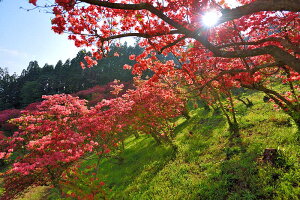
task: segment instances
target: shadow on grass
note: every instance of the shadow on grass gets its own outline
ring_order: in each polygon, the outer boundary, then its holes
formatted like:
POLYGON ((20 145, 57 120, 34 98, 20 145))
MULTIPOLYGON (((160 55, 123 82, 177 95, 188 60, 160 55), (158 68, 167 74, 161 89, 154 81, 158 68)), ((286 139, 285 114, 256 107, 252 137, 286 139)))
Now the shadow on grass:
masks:
POLYGON ((238 142, 234 144, 228 142, 227 146, 224 149, 225 153, 230 155, 229 159, 225 159, 208 171, 208 176, 206 180, 203 180, 199 187, 197 198, 205 200, 226 199, 282 199, 298 199, 299 195, 299 182, 300 172, 296 165, 292 164, 291 165, 284 155, 275 166, 268 163, 264 163, 260 160, 263 149, 258 144, 247 147, 241 145, 242 143, 238 142))
POLYGON ((242 137, 233 137, 227 129, 227 124, 224 118, 220 115, 205 115, 200 112, 199 115, 192 119, 193 121, 193 126, 190 130, 198 136, 192 139, 185 152, 190 152, 188 156, 192 159, 196 157, 197 152, 204 152, 202 156, 204 159, 204 154, 210 154, 210 152, 214 152, 215 159, 220 159, 220 163, 215 160, 205 161, 211 163, 211 167, 206 169, 207 178, 203 179, 202 180, 199 185, 199 190, 196 199, 203 199, 219 200, 226 199, 267 199, 273 194, 266 193, 265 189, 262 185, 261 177, 259 175, 259 170, 256 162, 261 153, 262 149, 256 148, 248 149, 247 145, 243 143, 242 137), (214 147, 212 146, 217 146, 220 139, 227 141, 221 144, 225 146, 214 147), (215 157, 218 153, 224 155, 220 157, 215 157))
POLYGON ((99 174, 100 178, 106 183, 106 186, 109 191, 108 193, 110 198, 115 199, 122 199, 127 198, 131 194, 142 191, 146 191, 148 186, 147 182, 150 182, 161 169, 177 155, 172 148, 173 147, 158 145, 151 137, 143 136, 141 138, 133 140, 129 143, 129 146, 122 155, 124 159, 124 163, 120 164, 114 164, 108 159, 102 162, 99 174))
MULTIPOLYGON (((101 169, 100 176, 104 182, 105 182, 110 194, 109 198, 114 199, 137 199, 150 190, 152 180, 156 177, 159 172, 162 172, 166 165, 176 159, 176 153, 170 146, 158 146, 154 140, 151 137, 143 136, 144 137, 136 140, 131 139, 123 155, 124 159, 124 163, 120 165, 112 164, 109 160, 103 161, 101 169)), ((176 142, 181 146, 179 150, 180 151, 180 156, 185 157, 185 162, 193 162, 194 159, 198 159, 199 153, 205 150, 210 145, 209 141, 202 138, 209 138, 215 128, 224 126, 225 122, 222 117, 210 116, 209 112, 201 110, 193 115, 189 120, 186 120, 179 124, 174 131, 175 135, 177 135, 176 142), (193 131, 194 135, 190 136, 188 131, 193 131)))
POLYGON ((176 126, 175 131, 174 129, 174 133, 175 137, 185 129, 187 128, 190 122, 188 121, 191 120, 191 119, 187 120, 186 120, 180 124, 176 126))
POLYGON ((199 161, 199 157, 206 154, 210 149, 212 145, 216 145, 218 147, 219 144, 217 144, 218 138, 222 133, 226 126, 226 122, 223 117, 224 116, 219 115, 215 116, 212 111, 203 110, 199 110, 197 114, 192 117, 188 122, 189 123, 182 126, 185 128, 184 132, 180 126, 181 135, 177 139, 180 147, 181 155, 184 159, 184 161, 190 163, 197 162, 203 162, 199 161))
POLYGON ((237 199, 267 199, 260 194, 263 194, 262 188, 260 186, 260 179, 258 175, 258 170, 256 162, 256 158, 258 154, 257 149, 253 151, 242 153, 238 146, 230 146, 231 150, 235 155, 228 160, 224 160, 212 169, 210 170, 209 175, 207 179, 201 183, 200 188, 198 195, 199 199, 237 199))
POLYGON ((224 117, 221 115, 215 115, 211 114, 211 112, 204 110, 205 111, 201 112, 196 116, 192 119, 192 122, 193 126, 191 130, 193 133, 198 134, 199 134, 210 137, 213 131, 218 128, 225 126, 226 126, 226 123, 224 117))

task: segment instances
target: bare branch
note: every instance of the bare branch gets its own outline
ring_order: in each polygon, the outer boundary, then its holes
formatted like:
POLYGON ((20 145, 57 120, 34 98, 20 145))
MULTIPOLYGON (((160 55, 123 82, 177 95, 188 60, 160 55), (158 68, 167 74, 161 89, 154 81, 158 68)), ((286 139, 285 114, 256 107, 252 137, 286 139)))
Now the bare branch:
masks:
MULTIPOLYGON (((275 96, 283 102, 288 106, 292 108, 293 106, 294 105, 283 96, 277 92, 273 90, 267 88, 262 85, 251 85, 253 86, 245 85, 243 83, 242 87, 248 88, 250 89, 254 89, 265 92, 266 94, 270 95, 270 94, 275 96)), ((283 104, 280 101, 276 101, 276 102, 278 105, 283 104)), ((275 100, 274 98, 271 99, 275 100)))

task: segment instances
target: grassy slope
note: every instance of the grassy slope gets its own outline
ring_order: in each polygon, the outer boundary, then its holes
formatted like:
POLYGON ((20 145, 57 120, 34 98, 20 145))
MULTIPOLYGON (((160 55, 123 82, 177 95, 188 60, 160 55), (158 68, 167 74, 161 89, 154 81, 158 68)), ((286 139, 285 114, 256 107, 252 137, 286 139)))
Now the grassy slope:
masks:
POLYGON ((256 93, 251 97, 255 105, 247 110, 243 104, 237 104, 242 137, 240 141, 230 142, 228 138, 227 126, 225 120, 220 116, 214 116, 212 112, 207 112, 201 109, 194 111, 192 119, 183 122, 177 126, 175 144, 179 147, 176 154, 170 149, 156 146, 151 138, 144 138, 137 142, 132 138, 128 139, 125 163, 121 165, 113 165, 107 161, 103 163, 103 169, 101 173, 111 191, 110 198, 115 199, 263 199, 300 199, 300 179, 299 158, 300 152, 299 143, 294 140, 297 130, 285 114, 273 110, 271 104, 262 103, 262 94, 256 93), (262 155, 264 148, 278 148, 282 154, 278 163, 278 167, 272 167, 261 162, 262 155), (234 155, 230 160, 226 160, 226 154, 234 155))
MULTIPOLYGON (((157 146, 151 137, 144 136, 137 139, 133 137, 127 138, 124 156, 125 160, 123 164, 116 164, 114 160, 110 159, 103 161, 99 176, 104 181, 109 199, 220 199, 300 199, 300 174, 299 161, 300 153, 299 142, 294 141, 297 130, 292 121, 285 114, 273 110, 271 104, 262 102, 262 94, 256 93, 249 97, 255 105, 248 109, 238 102, 237 107, 242 136, 240 140, 230 141, 226 123, 222 116, 215 115, 211 112, 200 109, 190 112, 193 116, 188 122, 180 118, 177 123, 175 143, 178 147, 178 151, 174 152, 171 147, 163 146, 157 146), (262 153, 265 148, 277 148, 281 153, 276 166, 271 166, 262 162, 262 153), (227 155, 231 155, 231 159, 226 159, 227 155)), ((26 194, 22 199, 31 199, 30 195, 26 194)), ((34 191, 30 194, 36 196, 38 192, 34 191)))

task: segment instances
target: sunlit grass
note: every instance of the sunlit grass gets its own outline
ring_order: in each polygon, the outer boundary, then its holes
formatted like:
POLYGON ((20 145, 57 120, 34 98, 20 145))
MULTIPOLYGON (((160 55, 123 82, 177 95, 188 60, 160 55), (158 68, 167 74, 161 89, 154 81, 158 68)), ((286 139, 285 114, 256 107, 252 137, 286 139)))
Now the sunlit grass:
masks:
POLYGON ((46 197, 50 194, 49 193, 50 188, 47 186, 37 186, 39 187, 28 188, 28 189, 23 195, 19 195, 21 196, 15 199, 16 200, 38 200, 48 198, 46 197))

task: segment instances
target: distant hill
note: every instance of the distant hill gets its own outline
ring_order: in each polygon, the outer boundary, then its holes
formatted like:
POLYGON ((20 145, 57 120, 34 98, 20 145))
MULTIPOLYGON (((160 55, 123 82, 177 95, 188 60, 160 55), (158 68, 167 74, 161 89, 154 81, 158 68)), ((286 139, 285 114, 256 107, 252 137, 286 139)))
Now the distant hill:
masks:
POLYGON ((55 66, 45 64, 44 67, 40 67, 37 61, 31 61, 26 69, 24 69, 20 76, 15 75, 10 75, 6 69, 0 68, 0 110, 11 109, 20 109, 34 102, 41 100, 41 96, 45 95, 65 93, 70 94, 93 87, 97 85, 104 85, 116 79, 124 82, 130 82, 133 76, 129 70, 124 70, 122 65, 127 64, 132 65, 136 63, 128 58, 132 54, 138 54, 142 52, 141 48, 137 46, 133 47, 128 45, 126 43, 120 47, 113 46, 110 53, 104 58, 98 61, 97 65, 91 68, 82 69, 80 66, 80 62, 85 62, 84 57, 90 54, 84 51, 80 51, 75 58, 69 59, 63 63, 60 59, 55 66), (117 52, 119 56, 114 56, 114 54, 117 52))

